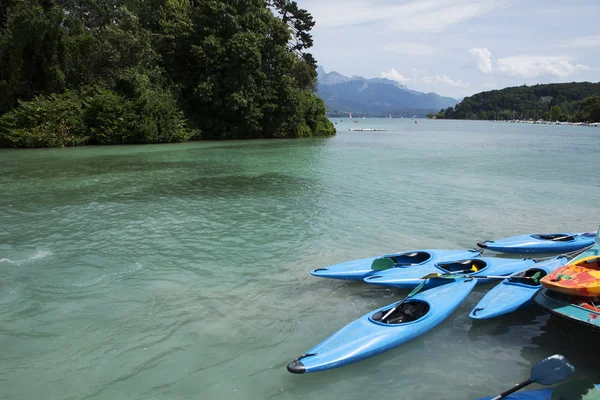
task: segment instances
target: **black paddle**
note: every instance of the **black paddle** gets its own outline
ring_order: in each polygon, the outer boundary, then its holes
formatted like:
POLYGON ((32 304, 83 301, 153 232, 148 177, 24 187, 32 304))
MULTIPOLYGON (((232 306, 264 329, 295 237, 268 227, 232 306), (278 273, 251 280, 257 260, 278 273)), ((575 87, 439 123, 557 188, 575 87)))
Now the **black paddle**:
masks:
MULTIPOLYGON (((407 300, 417 294, 424 286, 427 280, 431 278, 435 278, 440 277, 440 274, 435 273, 431 273, 421 278, 424 281, 416 287, 399 303, 384 315, 380 320, 382 322, 397 309, 407 300)), ((460 272, 467 272, 472 270, 465 270, 463 271, 457 271, 460 272)))
POLYGON ((561 236, 549 239, 551 241, 556 241, 569 238, 574 239, 575 236, 579 236, 581 235, 577 235, 571 236, 572 235, 568 235, 566 236, 561 236))
POLYGON ((532 383, 536 383, 547 386, 560 382, 572 374, 575 370, 573 365, 563 356, 558 354, 549 357, 539 362, 532 367, 530 377, 529 379, 491 399, 492 400, 497 400, 502 399, 511 394, 527 386, 532 383))
POLYGON ((531 277, 507 276, 491 276, 469 275, 457 275, 456 273, 450 274, 445 274, 433 273, 429 274, 422 278, 423 279, 441 278, 450 279, 464 278, 467 279, 505 279, 509 278, 528 279, 532 280, 537 283, 541 274, 542 273, 538 272, 531 277))
POLYGON ((426 280, 423 281, 423 282, 416 287, 408 294, 406 298, 405 298, 399 303, 384 315, 380 320, 381 322, 385 322, 385 319, 390 315, 404 303, 410 298, 417 294, 424 286, 426 282, 426 280))

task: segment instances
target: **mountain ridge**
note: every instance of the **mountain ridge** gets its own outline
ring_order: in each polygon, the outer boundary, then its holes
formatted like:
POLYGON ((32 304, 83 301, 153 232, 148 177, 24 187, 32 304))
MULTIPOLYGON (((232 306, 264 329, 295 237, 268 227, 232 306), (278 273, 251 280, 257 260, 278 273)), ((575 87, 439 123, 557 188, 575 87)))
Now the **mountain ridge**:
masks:
POLYGON ((317 70, 318 74, 318 80, 317 95, 323 99, 329 114, 353 113, 385 116, 389 114, 398 115, 411 115, 416 114, 422 116, 433 110, 437 111, 443 108, 452 107, 459 103, 456 99, 439 95, 433 92, 427 93, 410 90, 407 86, 386 78, 372 78, 368 79, 357 75, 350 77, 345 76, 335 71, 327 73, 320 65, 317 70))
POLYGON ((416 114, 422 116, 432 111, 455 106, 459 102, 453 98, 441 96, 433 92, 427 93, 410 90, 407 86, 386 78, 366 78, 356 75, 348 77, 334 71, 328 73, 320 65, 317 70, 318 74, 318 82, 317 93, 324 101, 329 114, 353 113, 385 116, 389 114, 398 115, 411 115, 416 114))

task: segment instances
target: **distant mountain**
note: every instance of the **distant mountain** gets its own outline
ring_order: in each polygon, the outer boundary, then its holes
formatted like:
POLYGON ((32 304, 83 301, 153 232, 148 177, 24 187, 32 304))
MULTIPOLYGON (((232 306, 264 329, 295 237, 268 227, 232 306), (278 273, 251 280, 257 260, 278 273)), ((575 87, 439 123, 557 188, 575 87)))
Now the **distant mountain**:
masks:
POLYGON ((410 90, 406 86, 385 78, 377 78, 367 79, 359 76, 347 77, 335 72, 326 73, 323 67, 318 67, 318 89, 317 93, 324 101, 330 113, 350 113, 388 116, 389 113, 397 115, 407 114, 415 114, 424 115, 431 111, 438 111, 443 108, 452 107, 458 103, 456 99, 440 96, 434 93, 426 93, 410 90))
POLYGON ((406 86, 399 83, 395 81, 384 78, 375 78, 367 79, 363 77, 355 75, 349 78, 334 71, 327 73, 322 66, 317 67, 318 78, 319 84, 328 85, 334 85, 347 82, 354 81, 363 81, 367 83, 379 83, 392 85, 402 89, 408 90, 406 86))

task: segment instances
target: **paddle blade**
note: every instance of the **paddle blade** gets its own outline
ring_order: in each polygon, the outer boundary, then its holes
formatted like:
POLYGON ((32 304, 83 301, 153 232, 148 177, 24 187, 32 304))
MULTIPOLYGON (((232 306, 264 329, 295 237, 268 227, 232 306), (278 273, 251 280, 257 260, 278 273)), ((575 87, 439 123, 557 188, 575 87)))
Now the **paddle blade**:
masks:
POLYGON ((540 279, 541 273, 541 272, 538 272, 534 274, 531 279, 537 284, 537 282, 538 284, 540 279))
POLYGON ((386 270, 393 267, 395 263, 391 258, 381 257, 380 258, 376 258, 372 263, 371 269, 380 271, 382 270, 386 270))
POLYGON ((420 278, 424 280, 431 279, 441 277, 442 277, 442 275, 438 273, 430 273, 420 278))
POLYGON ((574 367, 564 356, 556 354, 543 360, 536 364, 531 370, 531 376, 530 380, 542 385, 552 385, 565 379, 569 376, 574 373, 574 367))

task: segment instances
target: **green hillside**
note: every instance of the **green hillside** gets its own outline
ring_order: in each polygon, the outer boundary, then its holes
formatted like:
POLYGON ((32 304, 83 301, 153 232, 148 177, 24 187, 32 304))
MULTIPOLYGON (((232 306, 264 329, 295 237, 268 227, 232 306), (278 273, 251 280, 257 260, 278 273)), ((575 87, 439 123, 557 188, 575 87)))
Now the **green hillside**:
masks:
POLYGON ((435 116, 438 118, 455 119, 498 120, 525 119, 538 119, 566 121, 588 121, 592 122, 600 120, 600 83, 583 82, 579 83, 548 84, 514 87, 480 93, 467 97, 453 108, 442 110, 435 116))
POLYGON ((316 60, 306 51, 314 44, 310 32, 315 23, 311 15, 291 0, 205 0, 199 1, 135 0, 8 0, 0 2, 0 147, 54 147, 90 144, 127 144, 177 142, 193 139, 218 139, 286 138, 335 135, 335 129, 326 117, 324 103, 314 93, 316 85, 316 60))

